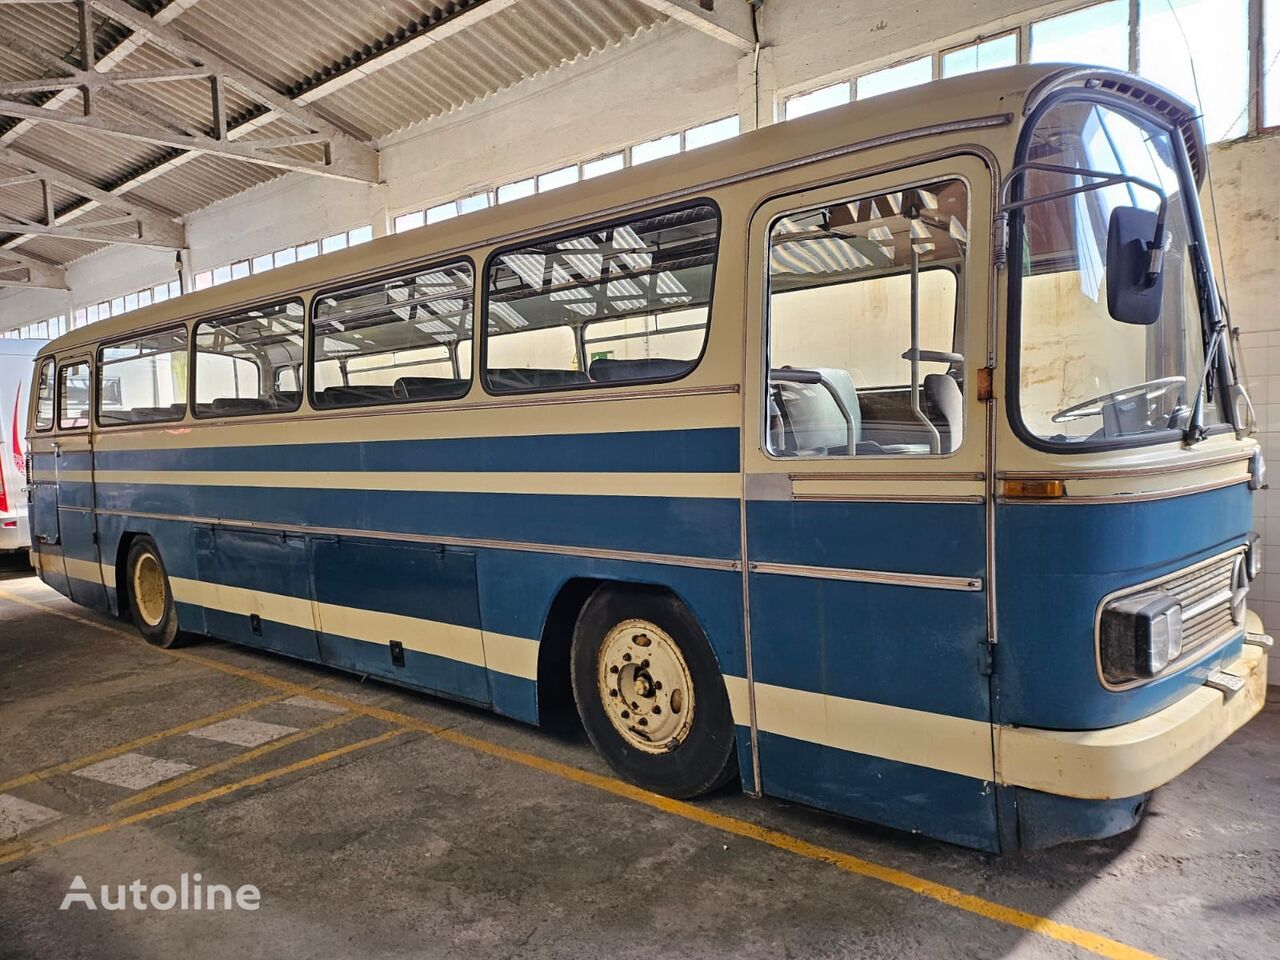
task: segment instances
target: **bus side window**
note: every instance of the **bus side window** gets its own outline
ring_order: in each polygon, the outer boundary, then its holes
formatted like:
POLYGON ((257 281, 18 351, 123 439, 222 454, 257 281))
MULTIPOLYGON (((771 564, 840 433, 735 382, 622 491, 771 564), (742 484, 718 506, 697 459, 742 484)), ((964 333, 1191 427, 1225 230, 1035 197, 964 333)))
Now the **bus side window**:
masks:
POLYGON ((174 421, 184 419, 187 405, 188 332, 184 326, 150 334, 131 340, 104 345, 99 352, 98 422, 102 425, 174 421))
POLYGON ((63 430, 85 428, 88 424, 90 375, 88 362, 62 365, 58 371, 58 427, 63 430))
POLYGON ((963 442, 963 393, 964 377, 962 296, 969 202, 963 182, 951 180, 787 214, 775 221, 771 229, 768 335, 767 449, 773 456, 903 456, 953 453, 963 442), (918 327, 913 345, 913 285, 918 327))
POLYGON ((491 393, 668 381, 685 376, 697 364, 706 343, 719 229, 719 213, 710 205, 700 204, 685 208, 641 215, 625 222, 603 225, 572 236, 541 240, 497 254, 488 265, 484 378, 491 393))
POLYGON ((301 403, 301 391, 284 389, 273 373, 281 366, 296 366, 303 361, 303 302, 295 299, 280 303, 251 309, 230 316, 199 322, 195 327, 195 416, 200 417, 225 417, 297 410, 301 403))
POLYGON ((416 270, 409 274, 318 295, 313 310, 314 367, 311 401, 316 408, 348 407, 388 403, 452 399, 464 396, 470 386, 470 347, 474 296, 474 273, 471 264, 465 262, 416 270))
POLYGON ((34 429, 38 432, 45 432, 52 429, 54 412, 54 388, 53 365, 52 359, 46 359, 41 365, 38 379, 36 408, 34 422, 34 429))

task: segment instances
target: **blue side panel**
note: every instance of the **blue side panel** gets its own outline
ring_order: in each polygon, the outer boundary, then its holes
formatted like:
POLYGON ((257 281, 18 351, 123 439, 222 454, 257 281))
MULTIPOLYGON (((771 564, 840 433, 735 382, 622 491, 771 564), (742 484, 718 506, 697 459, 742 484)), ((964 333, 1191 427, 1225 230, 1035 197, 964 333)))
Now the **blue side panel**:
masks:
POLYGON ((754 676, 757 682, 986 722, 990 720, 988 679, 977 667, 986 636, 986 602, 984 593, 951 591, 771 575, 752 574, 750 580, 754 676))
POLYGON ((488 682, 492 708, 499 714, 528 723, 535 724, 539 722, 539 710, 537 685, 534 681, 494 671, 488 671, 488 682))
MULTIPOLYGON (((479 629, 480 617, 477 599, 475 554, 465 551, 429 545, 318 538, 312 544, 315 598, 320 603, 377 611, 479 629)), ((347 669, 383 676, 408 684, 453 695, 478 704, 489 704, 487 672, 483 667, 414 651, 406 645, 404 667, 394 666, 388 646, 324 633, 320 635, 320 656, 324 662, 347 669)), ((406 643, 410 637, 387 637, 406 643)))
MULTIPOLYGON (((205 528, 196 535, 196 563, 200 580, 306 599, 310 598, 307 541, 303 536, 221 528, 205 528)), ((309 645, 297 633, 299 628, 263 618, 256 623, 246 614, 207 610, 206 615, 209 632, 216 636, 248 645, 316 659, 319 653, 314 631, 302 630, 311 637, 309 645)))
POLYGON ((1201 684, 1212 669, 1239 652, 1239 641, 1194 662, 1189 668, 1146 685, 1118 694, 1107 691, 1096 676, 1094 618, 1100 600, 1111 592, 1167 574, 1244 542, 1251 524, 1251 497, 1245 483, 1226 488, 1177 498, 1112 504, 1001 504, 997 509, 998 605, 1000 643, 997 648, 998 718, 1005 723, 1060 729, 1093 729, 1117 725, 1157 712, 1201 684))
POLYGON ((488 672, 484 668, 408 649, 404 650, 405 666, 397 668, 391 664, 388 646, 329 634, 320 634, 320 641, 323 659, 326 664, 357 673, 380 677, 390 681, 484 706, 489 705, 488 672))
POLYGON ((698 429, 615 433, 382 441, 330 444, 298 444, 99 452, 96 459, 100 469, 230 471, 487 471, 626 472, 738 472, 739 445, 737 428, 698 429))
POLYGON ((263 522, 412 533, 418 535, 507 540, 518 530, 522 541, 659 553, 672 552, 673 545, 684 544, 706 557, 735 558, 740 551, 738 501, 729 499, 395 492, 329 489, 315 490, 101 483, 98 490, 100 508, 197 517, 225 517, 263 522))
MULTIPOLYGON (((80 560, 92 564, 96 570, 99 561, 97 545, 94 541, 95 529, 95 517, 93 513, 79 510, 60 509, 60 525, 64 557, 80 560)), ((69 576, 70 594, 74 601, 87 607, 100 610, 108 610, 107 594, 101 582, 69 576)))
POLYGON ((428 544, 400 544, 377 540, 322 538, 313 538, 313 561, 317 602, 400 615, 480 629, 480 618, 476 596, 476 559, 473 551, 428 544))
POLYGON ((844 751, 761 731, 760 736, 764 790, 769 795, 791 799, 842 814, 984 850, 998 851, 993 785, 959 775, 844 751), (987 803, 974 803, 974 796, 986 797, 987 803))
POLYGON ((967 577, 983 577, 985 562, 985 507, 981 504, 955 504, 860 502, 749 501, 748 506, 748 549, 751 560, 784 563, 967 577))
POLYGON ((742 635, 742 596, 740 574, 732 570, 716 570, 515 551, 486 549, 477 551, 477 565, 482 616, 485 630, 539 640, 553 600, 565 583, 574 578, 592 578, 659 585, 671 589, 685 601, 705 631, 724 673, 739 676, 746 676, 746 662, 742 635))

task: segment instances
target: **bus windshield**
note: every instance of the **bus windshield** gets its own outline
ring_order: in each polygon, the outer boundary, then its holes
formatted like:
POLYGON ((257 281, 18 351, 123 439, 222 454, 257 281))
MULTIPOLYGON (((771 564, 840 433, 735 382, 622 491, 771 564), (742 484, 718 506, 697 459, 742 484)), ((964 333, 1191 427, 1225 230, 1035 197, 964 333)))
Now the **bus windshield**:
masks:
MULTIPOLYGON (((1156 121, 1091 100, 1060 100, 1042 113, 1024 144, 1023 162, 1081 171, 1030 169, 1024 176, 1021 193, 1029 201, 1022 211, 1011 280, 1017 292, 1020 372, 1017 404, 1024 429, 1044 443, 1073 445, 1148 441, 1179 427, 1189 417, 1199 388, 1205 349, 1205 329, 1199 292, 1205 284, 1187 205, 1196 195, 1182 179, 1181 141, 1156 121), (1160 188, 1168 199, 1164 229, 1163 291, 1158 320, 1148 325, 1117 322, 1108 311, 1106 264, 1108 228, 1112 211, 1121 206, 1156 212, 1161 195, 1134 182, 1116 183, 1054 199, 1048 197, 1098 180, 1088 172, 1122 174, 1160 188)), ((1217 403, 1205 403, 1201 414, 1204 427, 1223 422, 1217 403)))

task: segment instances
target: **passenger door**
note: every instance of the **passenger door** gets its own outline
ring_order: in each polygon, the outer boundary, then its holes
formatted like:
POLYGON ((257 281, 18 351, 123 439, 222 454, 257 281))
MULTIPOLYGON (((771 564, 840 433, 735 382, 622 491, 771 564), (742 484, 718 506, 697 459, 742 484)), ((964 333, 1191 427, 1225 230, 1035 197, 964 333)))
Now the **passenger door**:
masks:
POLYGON ((30 460, 30 501, 29 516, 33 546, 40 555, 40 568, 44 579, 61 592, 66 592, 65 573, 62 569, 60 554, 46 548, 60 546, 60 534, 58 526, 58 510, 57 459, 60 443, 52 434, 55 408, 54 391, 55 375, 53 358, 46 358, 40 362, 36 378, 36 413, 31 422, 31 435, 28 442, 28 453, 30 460), (55 583, 50 577, 59 578, 55 583))
POLYGON ((105 610, 108 605, 102 574, 97 533, 92 422, 95 397, 93 358, 87 354, 59 361, 57 387, 58 448, 56 458, 58 527, 71 598, 82 605, 105 610))
POLYGON ((988 365, 991 173, 978 158, 962 156, 778 198, 760 207, 750 228, 748 370, 760 371, 745 384, 745 510, 751 670, 749 712, 755 728, 762 791, 828 808, 841 813, 976 846, 997 847, 990 722, 987 630, 986 410, 977 395, 980 370, 988 365))

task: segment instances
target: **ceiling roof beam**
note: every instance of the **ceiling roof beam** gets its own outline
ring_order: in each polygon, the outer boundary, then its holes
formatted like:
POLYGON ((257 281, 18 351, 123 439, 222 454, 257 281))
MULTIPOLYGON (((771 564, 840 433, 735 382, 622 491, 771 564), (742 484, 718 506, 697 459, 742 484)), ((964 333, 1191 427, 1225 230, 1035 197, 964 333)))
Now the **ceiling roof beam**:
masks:
POLYGON ((754 52, 756 45, 753 28, 751 3, 744 0, 645 0, 639 1, 673 20, 699 31, 721 42, 731 45, 743 53, 754 52))
MULTIPOLYGON (((336 164, 299 160, 264 150, 314 143, 318 138, 312 133, 266 140, 261 148, 252 141, 233 143, 194 133, 183 133, 159 127, 111 121, 95 115, 83 116, 14 101, 0 99, 0 115, 35 120, 53 125, 202 153, 220 155, 284 170, 317 174, 344 179, 364 180, 364 176, 336 164)), ((329 140, 324 134, 318 139, 329 140)))
POLYGON ((91 232, 94 225, 86 225, 81 227, 62 225, 49 225, 4 219, 0 216, 0 233, 19 233, 29 236, 47 236, 93 243, 127 245, 149 247, 156 245, 140 236, 106 236, 91 232))
POLYGON ((0 254, 0 287, 25 287, 45 289, 69 290, 65 270, 61 267, 27 255, 4 249, 0 254))
MULTIPOLYGON (((89 0, 92 6, 110 19, 144 35, 145 39, 174 56, 208 68, 218 75, 219 81, 235 88, 281 116, 288 118, 312 131, 324 134, 328 138, 327 163, 322 166, 306 165, 304 172, 321 173, 370 182, 379 181, 379 165, 377 151, 366 143, 358 141, 304 104, 294 101, 208 49, 186 38, 172 26, 159 23, 152 17, 120 0, 89 0)), ((246 155, 242 158, 266 162, 262 159, 246 155)))
MULTIPOLYGON (((94 66, 95 71, 109 70, 121 62, 140 47, 143 42, 143 35, 134 32, 110 50, 97 57, 94 66)), ((151 18, 156 24, 165 25, 197 4, 200 0, 171 0, 151 18)), ((80 91, 76 89, 58 91, 44 106, 54 109, 80 96, 80 91)), ((34 121, 23 120, 0 135, 0 144, 8 143, 20 136, 34 121)), ((0 4, 22 2, 22 0, 0 0, 0 4)), ((33 0, 33 2, 66 2, 66 0, 33 0)))
MULTIPOLYGON (((62 166, 39 157, 22 153, 10 147, 0 146, 0 163, 24 171, 19 177, 30 175, 48 183, 57 184, 65 190, 84 197, 90 202, 72 212, 82 214, 99 206, 126 213, 138 223, 140 236, 149 242, 145 245, 169 249, 180 249, 186 246, 185 229, 162 212, 133 200, 128 200, 88 182, 62 166)), ((12 240, 5 247, 20 241, 12 240)))

